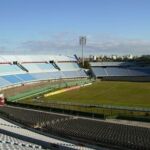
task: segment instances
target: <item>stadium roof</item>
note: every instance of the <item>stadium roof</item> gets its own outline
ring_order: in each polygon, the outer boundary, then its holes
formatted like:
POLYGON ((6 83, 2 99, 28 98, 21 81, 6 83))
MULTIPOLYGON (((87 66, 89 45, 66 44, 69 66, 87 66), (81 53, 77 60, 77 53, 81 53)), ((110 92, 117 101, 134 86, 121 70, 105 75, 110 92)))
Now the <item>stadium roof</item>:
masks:
POLYGON ((11 62, 15 61, 22 62, 30 62, 45 61, 53 61, 51 60, 58 61, 75 61, 77 60, 73 57, 70 57, 62 55, 1 55, 0 58, 0 63, 11 62))

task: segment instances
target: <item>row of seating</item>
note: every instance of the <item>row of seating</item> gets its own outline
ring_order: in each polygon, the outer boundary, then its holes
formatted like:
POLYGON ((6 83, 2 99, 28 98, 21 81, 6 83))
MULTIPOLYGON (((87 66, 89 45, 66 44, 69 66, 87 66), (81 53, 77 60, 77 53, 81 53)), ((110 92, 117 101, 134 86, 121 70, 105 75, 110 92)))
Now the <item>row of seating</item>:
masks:
POLYGON ((21 84, 29 82, 45 80, 57 79, 68 78, 72 78, 87 77, 86 73, 82 70, 77 70, 79 71, 66 71, 62 72, 62 71, 53 72, 37 73, 28 73, 20 74, 10 75, 0 76, 0 87, 4 87, 16 84, 21 84))
POLYGON ((19 108, 15 108, 4 106, 6 107, 1 107, 0 111, 7 113, 8 115, 12 115, 10 116, 14 118, 18 121, 20 121, 24 123, 25 124, 29 125, 33 127, 38 125, 39 124, 43 124, 47 122, 47 121, 50 122, 57 121, 55 120, 61 119, 65 119, 66 117, 66 116, 54 114, 45 113, 40 111, 30 111, 25 109, 19 108))
POLYGON ((146 150, 150 149, 150 132, 149 128, 138 127, 126 125, 111 123, 106 122, 102 121, 98 121, 86 119, 78 118, 79 117, 70 119, 70 117, 66 118, 66 116, 53 114, 45 112, 40 112, 31 110, 27 110, 19 108, 10 107, 4 106, 6 107, 2 107, 1 111, 4 112, 9 115, 9 117, 13 118, 26 124, 26 125, 34 127, 40 124, 40 129, 45 132, 51 134, 61 135, 64 137, 71 137, 77 140, 84 140, 89 143, 93 143, 97 145, 106 145, 112 147, 114 146, 123 149, 146 150))
POLYGON ((24 141, 11 136, 10 136, 0 133, 0 143, 4 143, 2 144, 0 144, 0 149, 3 150, 5 146, 6 148, 7 146, 7 149, 13 150, 10 148, 15 147, 14 149, 17 149, 18 146, 18 149, 31 149, 32 150, 36 148, 37 149, 41 149, 41 146, 35 145, 35 144, 24 141))
POLYGON ((7 74, 11 74, 24 73, 24 71, 16 65, 8 64, 0 64, 0 75, 7 74))
POLYGON ((79 70, 79 67, 77 63, 75 62, 70 62, 68 63, 64 62, 66 63, 62 62, 60 63, 56 63, 58 66, 62 71, 66 71, 79 70))
POLYGON ((42 72, 46 72, 59 71, 50 63, 26 63, 24 64, 20 64, 25 68, 31 73, 35 72, 35 73, 39 72, 37 73, 42 72))
MULTIPOLYGON (((3 119, 1 118, 2 114, 0 114, 0 150, 35 150, 42 149, 40 150, 49 149, 58 149, 65 150, 82 149, 86 149, 86 147, 77 145, 69 142, 69 143, 62 140, 59 140, 33 131, 36 131, 34 130, 29 130, 23 126, 22 125, 20 126, 13 121, 13 123, 9 122, 8 119, 6 120, 5 121, 6 117, 2 116, 4 117, 3 119)), ((42 127, 49 124, 49 121, 47 121, 41 120, 35 127, 35 128, 42 127)), ((67 120, 70 118, 66 117, 67 118, 62 117, 59 120, 56 114, 56 119, 52 120, 53 125, 59 121, 67 120)), ((35 124, 38 122, 34 122, 35 124)), ((41 119, 41 114, 40 117, 41 119)), ((16 114, 16 111, 15 112, 16 114)), ((12 115, 13 117, 13 114, 12 115)))
MULTIPOLYGON (((33 73, 48 72, 55 72, 59 70, 56 68, 55 67, 52 63, 24 63, 22 64, 17 65, 13 64, 0 64, 0 75, 3 75, 18 74, 26 72, 19 66, 21 66, 26 69, 29 73, 33 73)), ((65 63, 61 62, 63 63, 57 63, 58 69, 59 67, 61 71, 71 71, 80 70, 79 65, 78 67, 77 63, 73 62, 69 62, 65 63)))
POLYGON ((100 77, 113 76, 150 76, 150 67, 131 67, 127 68, 123 67, 92 67, 92 71, 96 77, 100 77))
POLYGON ((32 142, 27 141, 22 139, 19 135, 15 136, 12 136, 14 135, 10 133, 8 129, 13 130, 13 131, 16 130, 20 130, 23 128, 21 127, 20 127, 1 118, 0 119, 0 150, 26 150, 41 149, 39 150, 43 149, 41 145, 32 143, 32 142))
MULTIPOLYGON (((39 81, 44 80, 56 79, 67 78, 72 78, 87 77, 86 73, 79 67, 75 61, 61 62, 53 63, 55 62, 48 63, 48 61, 46 62, 33 62, 35 63, 27 62, 17 63, 13 64, 11 63, 3 64, 5 63, 0 64, 0 88, 7 87, 13 85, 19 84, 23 84, 27 82, 39 81)), ((29 56, 25 59, 29 59, 29 61, 32 57, 30 58, 29 56)), ((13 59, 15 58, 9 57, 13 59)))

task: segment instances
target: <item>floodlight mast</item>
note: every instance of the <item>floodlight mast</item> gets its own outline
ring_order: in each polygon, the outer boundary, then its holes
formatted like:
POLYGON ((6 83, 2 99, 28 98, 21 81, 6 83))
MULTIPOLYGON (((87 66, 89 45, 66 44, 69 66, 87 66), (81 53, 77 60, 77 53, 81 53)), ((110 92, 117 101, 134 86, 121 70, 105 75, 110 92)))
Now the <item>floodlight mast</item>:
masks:
POLYGON ((86 36, 80 36, 79 41, 80 44, 82 48, 82 65, 84 68, 84 52, 83 49, 85 44, 86 46, 86 36))

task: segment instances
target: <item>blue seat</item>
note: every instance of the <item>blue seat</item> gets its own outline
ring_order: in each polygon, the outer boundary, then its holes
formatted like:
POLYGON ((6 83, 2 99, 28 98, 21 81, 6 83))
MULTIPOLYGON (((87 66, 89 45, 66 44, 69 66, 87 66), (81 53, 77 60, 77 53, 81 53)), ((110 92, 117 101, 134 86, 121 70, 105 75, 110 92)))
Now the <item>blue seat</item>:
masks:
POLYGON ((62 72, 64 76, 63 78, 76 78, 83 77, 87 77, 87 76, 83 70, 79 70, 75 71, 64 71, 62 72))
POLYGON ((150 67, 104 67, 106 68, 102 67, 92 67, 92 70, 95 76, 98 77, 103 77, 107 76, 111 77, 118 76, 118 77, 125 76, 150 76, 150 67))
POLYGON ((3 87, 11 85, 13 83, 11 83, 3 78, 4 77, 0 77, 0 87, 3 87))
POLYGON ((108 74, 108 76, 129 76, 127 68, 113 67, 106 67, 106 70, 108 74))
POLYGON ((57 71, 55 72, 50 72, 48 73, 51 79, 57 79, 64 78, 64 75, 60 72, 62 71, 57 71))
POLYGON ((33 74, 29 74, 36 80, 45 80, 49 78, 49 77, 48 73, 31 73, 33 74))
POLYGON ((14 84, 21 83, 21 80, 15 76, 13 75, 7 75, 2 77, 9 82, 14 84))
POLYGON ((35 80, 35 78, 29 74, 17 74, 16 76, 20 78, 21 80, 26 81, 31 81, 35 80))
POLYGON ((49 64, 43 63, 38 63, 37 66, 42 70, 48 70, 46 71, 56 70, 52 64, 48 63, 49 64))
POLYGON ((10 73, 11 75, 11 73, 24 72, 16 65, 4 64, 0 64, 0 73, 10 73))
POLYGON ((107 76, 105 69, 102 67, 92 67, 92 70, 95 75, 95 76, 104 77, 102 76, 107 76))
POLYGON ((138 67, 134 68, 136 67, 132 68, 129 68, 130 77, 131 76, 150 76, 150 68, 148 68, 144 67, 146 68, 138 67))
POLYGON ((80 69, 77 63, 75 62, 66 62, 68 63, 64 62, 60 62, 62 63, 57 63, 57 64, 62 71, 68 71, 75 70, 79 70, 80 69))

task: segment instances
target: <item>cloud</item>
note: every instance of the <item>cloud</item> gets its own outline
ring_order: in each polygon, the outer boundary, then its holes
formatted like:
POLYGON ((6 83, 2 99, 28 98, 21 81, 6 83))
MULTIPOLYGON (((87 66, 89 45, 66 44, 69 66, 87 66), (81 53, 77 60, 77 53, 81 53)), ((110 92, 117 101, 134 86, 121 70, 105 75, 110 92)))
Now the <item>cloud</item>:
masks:
MULTIPOLYGON (((118 54, 122 55, 127 54, 132 54, 136 55, 145 54, 149 54, 150 52, 150 41, 143 40, 139 39, 128 39, 112 37, 105 38, 101 37, 88 36, 87 39, 87 44, 84 49, 86 49, 84 51, 85 55, 94 54, 118 54)), ((29 50, 33 52, 43 53, 50 53, 54 54, 59 53, 64 54, 68 53, 74 55, 72 54, 77 53, 79 56, 81 53, 81 48, 78 41, 79 36, 78 36, 74 34, 72 35, 68 33, 61 33, 61 34, 54 36, 50 40, 32 41, 27 41, 23 43, 22 42, 22 47, 29 50)))
POLYGON ((126 39, 120 38, 122 39, 117 39, 113 38, 115 39, 100 40, 96 40, 93 42, 89 42, 89 44, 87 44, 87 48, 92 50, 96 53, 100 53, 113 54, 132 54, 136 55, 143 54, 149 54, 150 52, 150 41, 143 40, 137 39, 126 39))
POLYGON ((67 32, 63 32, 63 33, 56 34, 51 36, 48 40, 34 40, 26 41, 22 43, 21 44, 18 48, 19 49, 30 51, 32 53, 36 52, 35 51, 40 54, 41 53, 58 54, 63 54, 72 55, 76 53, 76 52, 79 48, 78 39, 78 35, 76 38, 74 34, 71 34, 67 32))
MULTIPOLYGON (((91 55, 89 54, 96 55, 106 54, 109 55, 116 54, 120 55, 131 54, 135 55, 150 54, 150 40, 134 39, 129 39, 120 37, 116 37, 108 34, 103 34, 96 35, 88 34, 87 37, 87 43, 84 49, 84 54, 87 55, 91 55)), ((31 53, 36 54, 48 54, 46 53, 53 54, 58 54, 71 55, 76 54, 80 56, 81 54, 81 47, 79 44, 79 38, 80 34, 75 33, 63 32, 61 33, 55 34, 50 36, 50 37, 45 40, 41 39, 42 40, 31 40, 22 42, 15 48, 15 53, 23 53, 27 54, 31 53)), ((3 51, 6 49, 4 48, 3 47, 3 51)), ((0 47, 0 52, 2 49, 2 48, 1 49, 0 47)))

